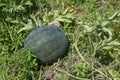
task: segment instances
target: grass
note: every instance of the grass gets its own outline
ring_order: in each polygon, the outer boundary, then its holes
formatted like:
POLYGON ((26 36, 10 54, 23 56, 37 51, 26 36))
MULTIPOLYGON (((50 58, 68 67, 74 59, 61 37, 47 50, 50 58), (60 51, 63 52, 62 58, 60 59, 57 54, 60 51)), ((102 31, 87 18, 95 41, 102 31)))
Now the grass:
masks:
POLYGON ((96 0, 54 0, 56 1, 48 0, 38 0, 34 1, 30 0, 15 0, 11 1, 7 0, 5 1, 0 1, 0 60, 0 80, 119 80, 120 78, 120 1, 118 0, 106 0, 105 3, 101 3, 100 1, 96 0), (65 53, 68 55, 49 66, 39 64, 39 62, 35 57, 29 50, 28 54, 24 54, 23 46, 24 40, 29 33, 31 31, 35 28, 44 25, 51 25, 49 24, 53 24, 61 27, 65 32, 65 33, 69 40, 69 45, 68 52, 65 53))

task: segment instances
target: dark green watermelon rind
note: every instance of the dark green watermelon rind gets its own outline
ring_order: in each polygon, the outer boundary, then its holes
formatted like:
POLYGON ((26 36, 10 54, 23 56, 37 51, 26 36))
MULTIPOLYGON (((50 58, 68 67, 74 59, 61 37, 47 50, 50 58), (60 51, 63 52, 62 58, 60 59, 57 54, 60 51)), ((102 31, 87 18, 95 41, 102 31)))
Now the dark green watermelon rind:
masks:
MULTIPOLYGON (((27 41, 31 39, 31 38, 36 39, 35 36, 36 38, 36 34, 42 33, 42 35, 43 35, 50 34, 52 30, 52 33, 54 33, 59 32, 64 33, 64 31, 56 26, 44 26, 46 27, 41 27, 37 28, 31 32, 30 33, 27 37, 26 40, 27 41), (46 34, 46 31, 50 31, 48 32, 46 34), (54 29, 54 32, 53 31, 54 29), (44 34, 43 33, 44 31, 44 34)), ((39 35, 38 40, 40 37, 44 37, 39 35)))
MULTIPOLYGON (((47 36, 43 36, 43 37, 39 38, 40 40, 35 40, 35 39, 32 40, 32 43, 28 42, 31 41, 31 40, 25 42, 25 47, 24 47, 27 50, 28 48, 31 49, 32 51, 36 52, 36 50, 37 50, 43 47, 43 46, 47 44, 47 42, 50 42, 50 41, 55 41, 56 38, 62 38, 62 36, 64 36, 65 35, 60 33, 59 31, 58 33, 55 34, 51 34, 51 36, 48 35, 47 36), (55 38, 54 36, 56 36, 55 38), (58 36, 61 35, 61 36, 58 36), (41 46, 41 47, 38 47, 41 46), (54 38, 53 37, 54 37, 54 38), (34 43, 33 42, 34 42, 34 43), (38 46, 37 46, 38 45, 38 46)), ((37 36, 37 35, 36 35, 37 36)))
POLYGON ((67 39, 63 38, 64 42, 62 44, 61 42, 59 46, 59 43, 58 46, 51 51, 49 52, 50 53, 44 56, 39 56, 40 60, 45 63, 51 63, 55 61, 59 58, 63 56, 67 48, 68 44, 68 43, 67 39))
POLYGON ((67 49, 68 43, 67 39, 62 29, 59 28, 54 26, 48 26, 50 27, 46 26, 48 27, 41 27, 31 32, 27 37, 24 43, 24 49, 26 50, 30 49, 32 52, 33 53, 37 55, 38 59, 39 59, 44 63, 49 63, 54 61, 63 55, 66 49, 67 49), (41 35, 39 34, 42 33, 41 35), (40 38, 40 42, 39 40, 40 38))
MULTIPOLYGON (((58 32, 58 31, 62 33, 64 33, 62 29, 61 31, 61 29, 54 26, 48 26, 44 27, 41 27, 37 29, 36 29, 29 34, 26 39, 24 43, 24 48, 26 51, 29 47, 27 46, 35 46, 33 45, 29 45, 31 44, 32 44, 32 43, 37 41, 43 37, 45 37, 45 35, 49 35, 47 34, 51 35, 58 32), (39 34, 42 33, 42 35, 39 34), (46 31, 47 31, 47 32, 46 33, 46 31)), ((38 44, 34 44, 36 45, 38 44)))

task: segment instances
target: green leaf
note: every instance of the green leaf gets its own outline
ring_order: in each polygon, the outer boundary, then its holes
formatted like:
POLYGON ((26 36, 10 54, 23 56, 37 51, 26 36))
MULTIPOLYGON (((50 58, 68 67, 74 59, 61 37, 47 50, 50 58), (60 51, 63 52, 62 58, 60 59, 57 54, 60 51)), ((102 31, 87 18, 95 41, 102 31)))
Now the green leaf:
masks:
POLYGON ((51 25, 58 26, 60 27, 60 23, 57 21, 53 21, 47 24, 51 25))
POLYGON ((109 50, 113 48, 112 46, 106 46, 101 49, 108 50, 109 50))
POLYGON ((15 24, 19 24, 20 22, 17 20, 12 20, 12 18, 6 18, 5 21, 15 24))
POLYGON ((0 3, 0 7, 6 6, 6 4, 2 3, 0 3))
POLYGON ((106 21, 102 22, 101 26, 103 27, 109 24, 110 21, 106 21))
POLYGON ((104 27, 103 30, 104 31, 108 33, 109 35, 109 39, 108 37, 107 42, 111 41, 112 39, 112 33, 109 29, 104 27))
POLYGON ((120 42, 114 41, 111 42, 106 45, 116 46, 120 46, 120 42))
POLYGON ((15 9, 21 11, 25 11, 25 9, 22 5, 18 5, 18 7, 17 5, 15 9))
POLYGON ((34 25, 37 26, 41 26, 41 20, 40 19, 35 17, 34 15, 30 15, 30 17, 32 20, 34 25))
POLYGON ((116 18, 115 17, 118 15, 118 11, 116 11, 112 16, 108 18, 108 20, 112 20, 116 18))
POLYGON ((68 18, 74 19, 74 17, 72 13, 68 13, 64 16, 68 18))
POLYGON ((88 32, 92 32, 90 31, 94 30, 87 25, 83 25, 85 30, 88 32))
POLYGON ((71 23, 72 22, 71 19, 67 18, 66 18, 59 17, 54 20, 58 21, 71 23))
POLYGON ((28 1, 23 5, 33 6, 32 5, 34 4, 32 2, 28 1))
POLYGON ((67 13, 69 9, 67 7, 63 13, 64 14, 66 14, 67 13))
POLYGON ((24 27, 19 30, 18 33, 22 32, 20 31, 28 30, 33 28, 32 23, 31 19, 30 21, 29 19, 27 24, 24 24, 24 27))

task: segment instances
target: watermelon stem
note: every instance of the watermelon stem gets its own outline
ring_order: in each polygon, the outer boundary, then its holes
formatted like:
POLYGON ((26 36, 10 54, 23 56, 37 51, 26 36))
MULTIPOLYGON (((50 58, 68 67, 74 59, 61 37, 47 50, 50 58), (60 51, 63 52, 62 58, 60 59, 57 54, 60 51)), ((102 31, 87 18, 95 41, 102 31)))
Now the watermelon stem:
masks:
POLYGON ((62 73, 64 73, 73 78, 79 80, 90 80, 88 79, 77 77, 73 75, 68 72, 61 69, 56 68, 56 70, 62 73))
POLYGON ((81 54, 78 48, 77 44, 74 44, 74 46, 80 58, 84 61, 87 61, 85 59, 81 54))

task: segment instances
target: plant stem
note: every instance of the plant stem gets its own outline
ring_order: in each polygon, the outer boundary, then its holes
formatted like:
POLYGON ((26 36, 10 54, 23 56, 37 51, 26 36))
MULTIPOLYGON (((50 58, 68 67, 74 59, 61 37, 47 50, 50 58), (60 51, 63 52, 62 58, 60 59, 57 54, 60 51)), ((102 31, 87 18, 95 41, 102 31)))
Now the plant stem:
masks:
POLYGON ((73 78, 79 80, 91 80, 89 79, 88 79, 77 77, 63 70, 56 68, 57 71, 64 73, 73 78))
POLYGON ((86 61, 84 57, 83 57, 79 51, 77 44, 74 44, 74 46, 80 58, 84 61, 86 61))

